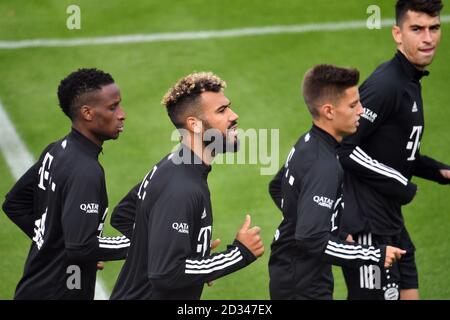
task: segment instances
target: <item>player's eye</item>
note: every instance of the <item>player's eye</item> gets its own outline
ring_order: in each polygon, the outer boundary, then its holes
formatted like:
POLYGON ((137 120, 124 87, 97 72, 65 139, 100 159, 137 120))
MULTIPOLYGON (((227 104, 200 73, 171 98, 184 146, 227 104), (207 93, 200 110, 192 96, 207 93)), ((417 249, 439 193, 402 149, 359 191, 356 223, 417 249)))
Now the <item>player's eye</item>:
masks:
POLYGON ((114 103, 116 104, 111 105, 109 108, 110 111, 115 111, 119 105, 119 103, 114 103))

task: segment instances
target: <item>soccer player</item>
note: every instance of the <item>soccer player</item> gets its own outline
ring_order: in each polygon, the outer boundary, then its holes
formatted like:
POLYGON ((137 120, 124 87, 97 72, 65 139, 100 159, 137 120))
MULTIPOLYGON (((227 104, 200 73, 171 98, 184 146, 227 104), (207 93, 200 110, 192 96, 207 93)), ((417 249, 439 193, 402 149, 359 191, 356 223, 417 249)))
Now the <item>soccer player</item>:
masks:
POLYGON ((410 202, 415 196, 417 188, 410 180, 413 175, 444 184, 450 184, 450 167, 421 154, 419 150, 424 130, 424 117, 421 90, 421 79, 430 73, 425 69, 432 62, 441 37, 439 14, 443 6, 441 0, 399 0, 396 5, 396 24, 391 31, 398 50, 393 59, 379 66, 360 87, 361 104, 365 107, 358 131, 345 139, 339 152, 340 160, 346 172, 344 197, 346 206, 341 226, 351 234, 356 241, 370 245, 375 244, 388 244, 404 248, 407 252, 401 261, 388 270, 381 270, 376 266, 358 269, 343 268, 350 299, 419 299, 418 277, 414 253, 415 249, 406 229, 400 207, 410 202))
POLYGON ((343 137, 356 131, 360 116, 363 112, 359 99, 357 84, 359 79, 359 72, 354 69, 341 68, 330 65, 317 65, 306 73, 303 83, 303 97, 313 120, 313 127, 300 138, 290 152, 284 165, 269 186, 271 196, 283 214, 283 220, 276 232, 271 248, 271 254, 269 262, 270 284, 270 294, 272 299, 332 299, 333 283, 331 264, 355 267, 373 263, 382 267, 390 267, 395 260, 400 259, 404 251, 390 246, 372 246, 353 244, 351 238, 339 231, 340 210, 342 206, 342 190, 343 170, 336 155, 337 149, 343 137))
POLYGON ((104 140, 116 139, 123 130, 125 114, 121 107, 121 97, 120 92, 111 75, 97 69, 79 69, 62 80, 58 89, 58 96, 61 109, 71 119, 72 129, 68 135, 46 147, 37 161, 19 180, 8 194, 2 208, 10 219, 33 240, 22 277, 16 288, 15 299, 94 299, 97 261, 124 259, 130 240, 124 237, 106 238, 101 236, 108 207, 108 203, 104 172, 98 160, 104 140))
POLYGON ((223 252, 210 254, 213 216, 207 179, 213 158, 218 152, 237 151, 237 114, 232 111, 230 101, 224 94, 225 82, 213 74, 201 72, 191 74, 179 80, 166 94, 163 101, 172 122, 181 133, 182 143, 177 151, 164 157, 122 201, 113 213, 112 225, 132 236, 132 243, 125 263, 122 269, 110 299, 200 299, 204 284, 238 270, 248 265, 263 254, 264 247, 259 234, 260 227, 250 227, 250 215, 247 216, 233 243, 223 252), (134 230, 129 227, 134 223, 134 230))

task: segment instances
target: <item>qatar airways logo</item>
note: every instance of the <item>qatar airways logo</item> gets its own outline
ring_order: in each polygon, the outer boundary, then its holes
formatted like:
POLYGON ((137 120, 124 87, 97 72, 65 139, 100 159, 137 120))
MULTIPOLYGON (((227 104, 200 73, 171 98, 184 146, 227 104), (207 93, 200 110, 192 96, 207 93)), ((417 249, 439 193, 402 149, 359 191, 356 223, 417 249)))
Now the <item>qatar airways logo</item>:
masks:
POLYGON ((361 116, 366 119, 372 123, 375 121, 378 115, 374 112, 368 108, 363 107, 364 111, 364 112, 361 116))
POLYGON ((81 210, 89 214, 93 213, 98 214, 99 206, 98 204, 94 203, 89 203, 85 204, 81 204, 80 207, 81 210))
POLYGON ((189 234, 189 227, 187 223, 181 223, 175 222, 172 224, 172 228, 180 233, 189 234))
POLYGON ((326 197, 322 196, 314 196, 313 198, 314 202, 315 202, 320 206, 325 207, 331 209, 332 209, 334 201, 326 197))

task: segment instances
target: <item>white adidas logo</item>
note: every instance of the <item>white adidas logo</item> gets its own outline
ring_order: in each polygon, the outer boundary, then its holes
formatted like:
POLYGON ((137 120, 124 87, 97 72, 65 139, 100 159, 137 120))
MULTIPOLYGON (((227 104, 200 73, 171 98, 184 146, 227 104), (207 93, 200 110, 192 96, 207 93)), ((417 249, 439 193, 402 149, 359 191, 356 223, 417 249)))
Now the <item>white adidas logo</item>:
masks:
POLYGON ((418 107, 416 102, 414 102, 412 109, 413 114, 414 112, 418 112, 418 107))

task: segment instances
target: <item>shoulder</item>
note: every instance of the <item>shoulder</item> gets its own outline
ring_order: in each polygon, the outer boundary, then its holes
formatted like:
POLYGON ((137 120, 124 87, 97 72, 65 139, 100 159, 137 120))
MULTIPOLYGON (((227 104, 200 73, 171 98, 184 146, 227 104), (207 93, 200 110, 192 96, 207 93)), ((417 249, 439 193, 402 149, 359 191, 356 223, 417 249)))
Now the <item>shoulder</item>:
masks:
POLYGON ((320 137, 313 133, 309 135, 304 136, 296 158, 297 168, 305 177, 306 175, 315 177, 322 176, 328 177, 327 176, 339 171, 338 168, 340 165, 336 152, 332 151, 327 143, 320 137))
POLYGON ((167 197, 174 198, 184 198, 188 197, 191 198, 196 197, 201 193, 202 187, 202 181, 192 174, 189 166, 172 162, 169 158, 165 158, 165 160, 161 161, 155 166, 156 170, 152 179, 158 187, 158 189, 162 188, 167 197))
POLYGON ((58 159, 59 173, 66 176, 69 181, 76 181, 78 182, 83 181, 84 184, 92 184, 99 185, 104 179, 105 175, 103 170, 98 160, 92 157, 87 156, 82 153, 76 153, 68 152, 60 155, 62 156, 58 159))
POLYGON ((400 95, 404 90, 405 85, 408 81, 408 77, 405 77, 404 73, 399 65, 392 60, 380 65, 363 83, 360 87, 360 92, 362 97, 373 94, 375 94, 381 97, 394 98, 400 95))
POLYGON ((320 141, 314 134, 309 131, 300 137, 294 147, 295 150, 292 156, 291 163, 292 161, 293 166, 299 175, 305 174, 314 164, 319 158, 320 141))

